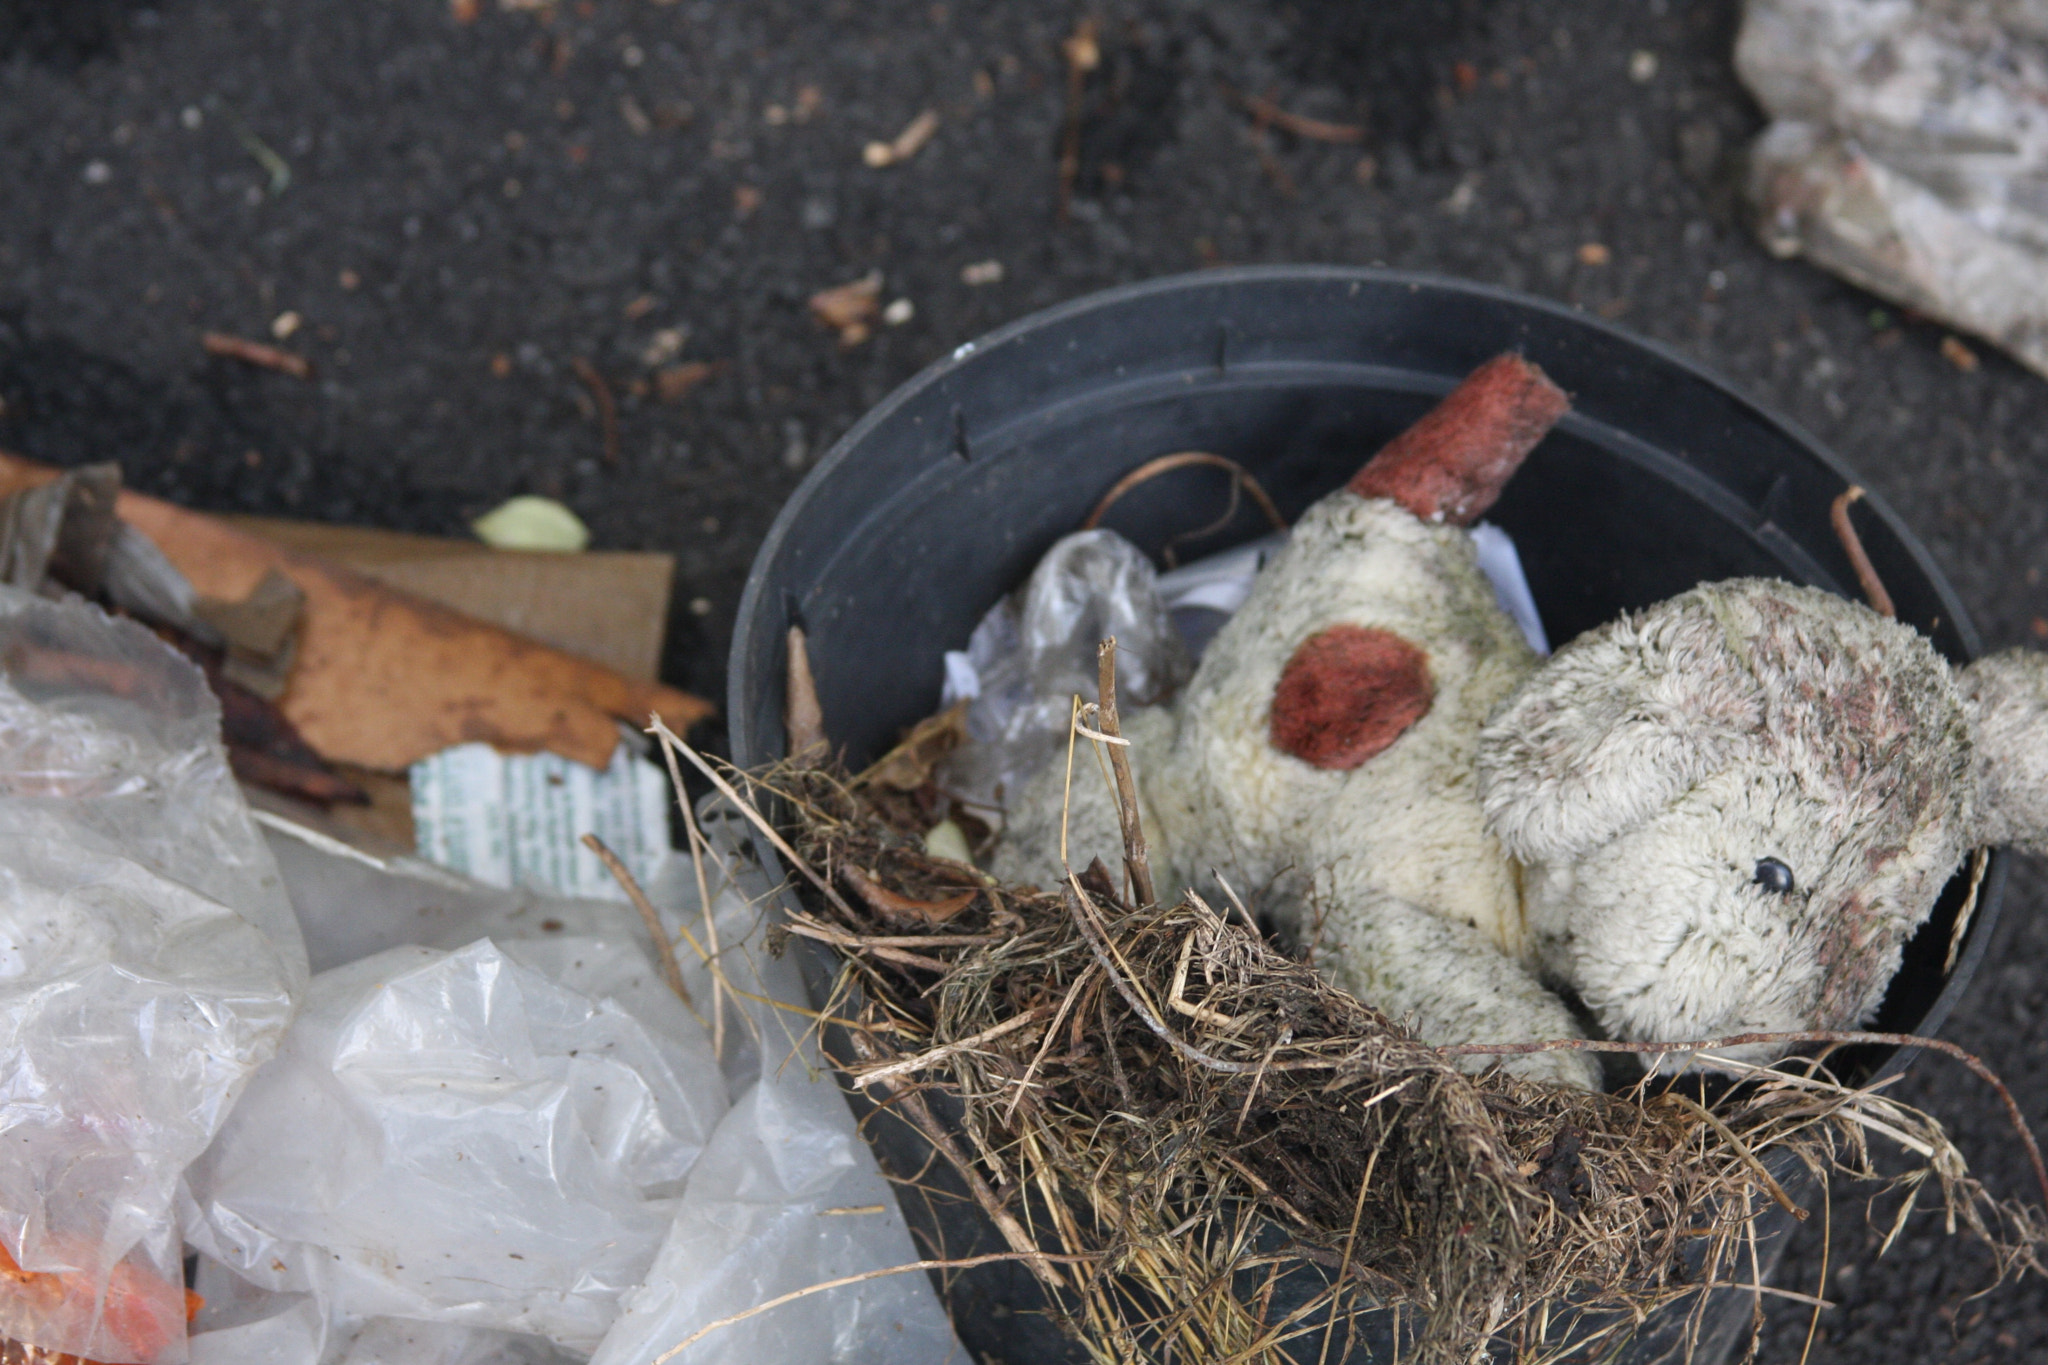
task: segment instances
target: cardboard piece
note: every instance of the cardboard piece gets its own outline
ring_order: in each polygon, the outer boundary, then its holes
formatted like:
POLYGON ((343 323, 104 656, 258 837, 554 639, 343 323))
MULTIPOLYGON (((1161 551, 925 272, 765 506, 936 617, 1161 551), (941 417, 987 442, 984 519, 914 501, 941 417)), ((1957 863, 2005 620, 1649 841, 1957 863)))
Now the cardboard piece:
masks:
POLYGON ((386 584, 553 647, 608 666, 628 678, 649 681, 656 679, 668 612, 674 568, 673 556, 652 552, 595 551, 567 554, 496 550, 476 542, 367 528, 231 515, 221 520, 285 547, 348 567, 386 584))
MULTIPOLYGON (((233 601, 246 599, 271 569, 281 570, 305 593, 307 601, 297 663, 279 705, 306 740, 328 760, 392 773, 456 743, 484 742, 514 753, 548 750, 598 769, 607 765, 618 742, 617 721, 642 724, 655 712, 680 732, 715 709, 700 698, 581 659, 394 587, 352 569, 145 495, 122 491, 117 515, 150 538, 204 596, 233 601)), ((0 454, 0 495, 49 481, 58 471, 0 454)))

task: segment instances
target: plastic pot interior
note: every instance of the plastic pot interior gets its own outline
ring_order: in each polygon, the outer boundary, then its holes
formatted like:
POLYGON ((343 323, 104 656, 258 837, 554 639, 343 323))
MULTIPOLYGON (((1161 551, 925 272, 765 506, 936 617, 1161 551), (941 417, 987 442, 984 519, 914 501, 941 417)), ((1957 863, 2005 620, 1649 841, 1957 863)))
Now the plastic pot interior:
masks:
MULTIPOLYGON (((731 653, 728 707, 733 760, 746 767, 781 757, 785 633, 803 625, 830 735, 857 767, 937 707, 943 650, 961 647, 987 607, 1020 583, 1052 541, 1075 529, 1119 476, 1161 454, 1197 448, 1227 456, 1252 471, 1290 521, 1486 359, 1511 348, 1532 358, 1573 396, 1573 412, 1538 446, 1488 518, 1513 534, 1552 642, 1709 580, 1770 575, 1853 596, 1854 574, 1829 524, 1830 501, 1855 479, 1810 438, 1672 353, 1574 312, 1497 289, 1363 268, 1274 267, 1221 270, 1111 290, 1032 316, 957 350, 891 395, 831 449, 784 508, 757 556, 741 605, 731 653)), ((1246 502, 1218 528, 1232 502, 1226 474, 1190 468, 1140 486, 1104 520, 1156 557, 1172 546, 1183 559, 1264 533, 1266 525, 1246 502)), ((1959 876, 1908 951, 1875 1027, 1934 1031, 1968 981, 1997 916, 2005 868, 1995 857, 1954 970, 1944 971, 1965 880, 1959 876)), ((1974 657, 1978 641, 1953 593, 1919 543, 1878 499, 1855 511, 1864 546, 1906 620, 1955 662, 1974 657)), ((997 1337, 1010 1361, 1063 1357, 1022 1354, 1014 1323, 997 1337)))

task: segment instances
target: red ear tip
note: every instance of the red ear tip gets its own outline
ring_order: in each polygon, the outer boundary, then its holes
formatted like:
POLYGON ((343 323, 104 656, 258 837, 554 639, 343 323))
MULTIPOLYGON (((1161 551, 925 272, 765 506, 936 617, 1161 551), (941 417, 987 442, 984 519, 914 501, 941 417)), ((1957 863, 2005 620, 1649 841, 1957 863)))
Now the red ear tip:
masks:
POLYGON ((1361 497, 1392 499, 1426 520, 1469 525, 1491 506, 1522 461, 1570 407, 1568 396, 1538 366, 1519 355, 1506 352, 1478 368, 1432 410, 1377 454, 1346 486, 1361 497))
POLYGON ((1331 770, 1352 770, 1380 753, 1429 712, 1433 701, 1433 683, 1424 651, 1405 639, 1387 631, 1344 624, 1325 629, 1300 644, 1275 687, 1268 735, 1273 746, 1316 767, 1331 770))

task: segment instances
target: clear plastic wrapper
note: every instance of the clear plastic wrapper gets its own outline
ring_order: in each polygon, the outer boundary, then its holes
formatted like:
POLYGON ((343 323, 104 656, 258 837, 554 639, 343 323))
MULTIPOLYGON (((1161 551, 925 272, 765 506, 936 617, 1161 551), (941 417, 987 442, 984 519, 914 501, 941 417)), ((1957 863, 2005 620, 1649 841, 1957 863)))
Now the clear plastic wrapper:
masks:
MULTIPOLYGON (((695 865, 678 855, 656 869, 646 889, 663 914, 697 1012, 709 1017, 714 996, 712 972, 681 936, 683 928, 708 947, 715 933, 726 983, 761 999, 725 995, 725 1044, 719 1071, 691 1084, 719 1099, 736 1096, 681 1184, 681 1196, 658 1203, 660 1250, 597 1351, 601 1361, 644 1365, 696 1329, 793 1289, 918 1259, 900 1212, 831 1077, 818 1069, 815 1051, 800 1047, 809 1018, 762 1002, 779 999, 808 1010, 796 962, 768 956, 762 942, 775 909, 767 881, 746 854, 746 832, 738 818, 707 806, 701 818, 715 851, 705 867, 715 913, 708 923, 699 908, 695 865)), ((646 964, 641 922, 627 906, 488 888, 417 859, 351 848, 320 829, 272 817, 271 839, 316 961, 343 963, 411 941, 456 945, 487 934, 507 953, 589 996, 609 996, 643 1019, 642 991, 656 991, 669 1027, 704 1035, 646 964), (641 951, 591 956, 572 941, 582 936, 642 945, 641 951)), ((209 1299, 193 1339, 194 1365, 258 1365, 379 1360, 402 1339, 417 1350, 392 1360, 538 1362, 556 1359, 546 1338, 397 1316, 366 1322, 265 1267, 231 1270, 203 1256, 197 1286, 209 1299)), ((714 1333, 679 1359, 752 1365, 759 1361, 966 1363, 926 1276, 909 1272, 815 1295, 714 1333)), ((351 1129, 327 1125, 326 1143, 301 1138, 308 1165, 337 1165, 359 1144, 351 1129)), ((214 1250, 215 1232, 202 1229, 197 1243, 214 1250)), ((444 1226, 476 1225, 469 1213, 444 1226)))
MULTIPOLYGON (((704 822, 716 856, 706 865, 727 982, 757 998, 728 998, 727 1074, 737 1097, 690 1176, 667 1239, 643 1286, 631 1294, 591 1365, 645 1365, 706 1327, 781 1295, 838 1279, 903 1265, 919 1260, 899 1208, 830 1073, 823 1069, 805 1017, 763 1002, 805 1000, 795 956, 772 957, 761 942, 775 909, 766 880, 746 855, 740 822, 712 816, 704 822)), ((673 1358, 673 1365, 755 1365, 776 1360, 818 1365, 970 1365, 923 1271, 888 1275, 814 1294, 710 1332, 673 1358)), ((699 1002, 710 1000, 712 981, 702 962, 685 959, 684 974, 699 1002)))
POLYGON ((1019 790, 1068 730, 1070 696, 1094 697, 1097 689, 1097 645, 1106 635, 1117 637, 1119 692, 1129 704, 1147 704, 1167 699, 1191 673, 1190 658, 1159 594, 1157 570, 1135 546, 1112 531, 1097 529, 1065 536, 1047 552, 1022 590, 1001 601, 981 620, 964 651, 948 654, 944 705, 967 699, 970 744, 950 756, 939 772, 941 786, 967 804, 989 811, 1000 810, 1004 793, 1019 790))
POLYGON ((2041 0, 1749 0, 1735 52, 1738 73, 1774 120, 1752 149, 1749 181, 1766 244, 1779 255, 1803 255, 1859 285, 2000 344, 2033 369, 2048 374, 2048 4, 2041 0))
POLYGON ((319 975, 276 1060, 252 1083, 216 1144, 192 1170, 193 1245, 260 1289, 313 1295, 330 1322, 385 1317, 537 1334, 580 1352, 593 1348, 611 1322, 620 1295, 639 1283, 671 1223, 671 1200, 724 1110, 724 1088, 702 1028, 690 1019, 635 944, 556 936, 457 949, 395 948, 319 975))
POLYGON ((0 1127, 9 1142, 0 1170, 0 1249, 20 1272, 0 1277, 0 1337, 93 1358, 167 1365, 185 1359, 186 1302, 173 1205, 181 1174, 212 1140, 252 1073, 275 1052, 306 974, 303 945, 273 862, 232 779, 219 738, 219 711, 198 670, 137 625, 112 619, 77 598, 54 602, 0 589, 0 1127))

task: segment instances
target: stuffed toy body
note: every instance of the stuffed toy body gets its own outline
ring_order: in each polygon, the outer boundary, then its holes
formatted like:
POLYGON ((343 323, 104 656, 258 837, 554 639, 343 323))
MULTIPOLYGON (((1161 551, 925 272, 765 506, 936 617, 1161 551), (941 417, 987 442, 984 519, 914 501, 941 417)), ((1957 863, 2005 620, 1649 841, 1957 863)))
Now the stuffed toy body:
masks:
MULTIPOLYGON (((1918 633, 1848 600, 1770 579, 1709 584, 1593 631, 1542 661, 1496 602, 1466 532, 1568 404, 1535 366, 1510 355, 1491 362, 1302 519, 1172 704, 1127 712, 1125 729, 1158 884, 1251 900, 1337 984, 1442 1044, 1581 1037, 1586 1030, 1553 986, 1575 994, 1599 1033, 1639 1041, 1680 1041, 1747 1032, 1855 1027, 1875 1011, 1907 940, 1971 846, 2048 840, 2048 673, 2040 657, 2017 651, 1953 671, 1918 633)), ((1104 784, 1078 762, 1070 793, 1063 763, 1048 764, 1012 802, 995 872, 1048 885, 1063 876, 1059 839, 1064 806, 1071 864, 1119 860, 1117 809, 1104 784)), ((1596 1085, 1599 1068, 1582 1052, 1508 1058, 1509 1069, 1564 1084, 1596 1085)))

